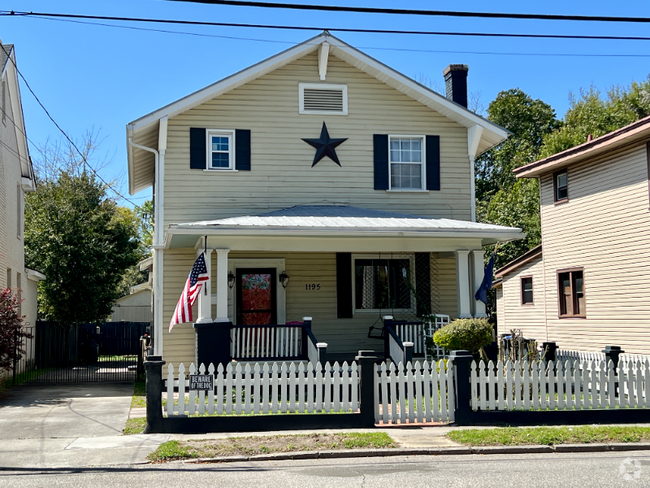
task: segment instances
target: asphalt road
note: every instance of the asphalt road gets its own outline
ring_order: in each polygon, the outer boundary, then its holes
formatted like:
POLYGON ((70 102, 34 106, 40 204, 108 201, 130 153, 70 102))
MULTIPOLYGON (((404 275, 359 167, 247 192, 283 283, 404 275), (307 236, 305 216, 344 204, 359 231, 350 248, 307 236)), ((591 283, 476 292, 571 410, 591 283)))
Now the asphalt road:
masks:
POLYGON ((333 487, 337 488, 358 487, 488 487, 587 487, 592 488, 650 486, 650 454, 644 452, 509 455, 417 456, 386 458, 367 458, 309 461, 277 461, 217 464, 172 464, 93 468, 62 468, 50 469, 28 468, 13 470, 0 470, 0 487, 119 487, 148 486, 185 487, 229 487, 312 488, 333 487))

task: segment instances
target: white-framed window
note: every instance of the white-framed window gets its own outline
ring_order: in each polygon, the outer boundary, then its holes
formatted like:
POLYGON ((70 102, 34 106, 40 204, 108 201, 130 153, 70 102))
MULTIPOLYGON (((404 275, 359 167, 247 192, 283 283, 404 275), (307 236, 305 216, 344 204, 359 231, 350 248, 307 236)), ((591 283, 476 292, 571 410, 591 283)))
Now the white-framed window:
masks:
POLYGON ((425 182, 426 178, 425 156, 426 152, 426 138, 422 135, 389 135, 389 173, 390 189, 403 191, 422 190, 426 188, 425 182))
POLYGON ((299 83, 299 114, 317 114, 344 115, 348 115, 348 108, 347 85, 343 84, 303 83, 299 83))
POLYGON ((396 312, 415 312, 415 268, 414 255, 408 254, 385 256, 375 254, 367 255, 352 255, 353 277, 353 294, 354 312, 377 312, 381 310, 396 312))
POLYGON ((207 170, 235 170, 235 130, 207 130, 207 170))

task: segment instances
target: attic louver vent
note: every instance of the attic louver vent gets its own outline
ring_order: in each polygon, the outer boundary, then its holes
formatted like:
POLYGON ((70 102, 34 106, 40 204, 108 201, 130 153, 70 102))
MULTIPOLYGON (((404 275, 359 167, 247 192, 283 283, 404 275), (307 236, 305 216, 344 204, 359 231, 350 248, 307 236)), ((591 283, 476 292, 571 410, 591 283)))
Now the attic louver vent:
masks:
POLYGON ((347 114, 347 86, 343 85, 305 84, 300 84, 300 113, 329 114, 347 114))

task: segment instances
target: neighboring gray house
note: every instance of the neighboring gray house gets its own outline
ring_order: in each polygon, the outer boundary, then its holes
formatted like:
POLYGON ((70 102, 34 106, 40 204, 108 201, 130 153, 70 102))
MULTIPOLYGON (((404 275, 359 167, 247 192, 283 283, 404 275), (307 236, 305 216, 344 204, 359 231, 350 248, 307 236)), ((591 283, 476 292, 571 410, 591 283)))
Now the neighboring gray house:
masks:
POLYGON ((110 320, 113 322, 125 321, 130 322, 147 322, 151 323, 153 319, 153 314, 151 304, 151 283, 144 283, 130 288, 130 294, 117 300, 114 306, 110 320))

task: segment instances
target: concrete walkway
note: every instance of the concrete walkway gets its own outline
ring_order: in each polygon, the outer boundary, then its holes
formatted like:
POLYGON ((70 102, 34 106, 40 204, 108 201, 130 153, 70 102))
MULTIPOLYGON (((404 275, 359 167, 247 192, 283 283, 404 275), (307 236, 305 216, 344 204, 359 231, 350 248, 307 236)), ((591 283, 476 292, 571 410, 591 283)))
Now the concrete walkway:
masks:
POLYGON ((168 435, 156 436, 121 436, 129 414, 133 388, 133 383, 91 383, 64 385, 21 385, 11 390, 0 399, 0 467, 65 467, 133 463, 145 461, 148 454, 157 448, 159 444, 167 440, 168 435))

